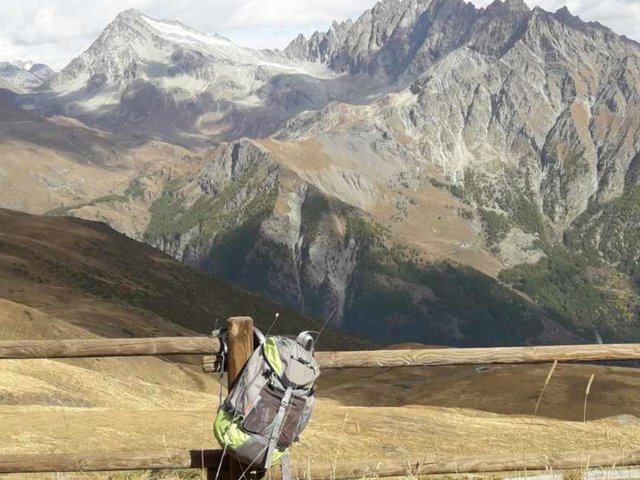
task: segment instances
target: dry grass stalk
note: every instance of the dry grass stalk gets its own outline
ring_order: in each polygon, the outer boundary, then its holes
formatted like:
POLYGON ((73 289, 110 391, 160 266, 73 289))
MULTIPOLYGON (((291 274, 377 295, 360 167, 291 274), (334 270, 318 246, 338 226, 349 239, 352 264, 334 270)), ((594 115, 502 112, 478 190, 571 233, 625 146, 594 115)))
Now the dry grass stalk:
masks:
POLYGON ((584 480, 586 472, 582 470, 578 469, 573 469, 575 470, 569 470, 562 473, 562 479, 565 480, 584 480))
POLYGON ((540 405, 543 394, 553 375, 558 364, 558 363, 557 359, 553 364, 546 378, 546 379, 539 396, 534 410, 534 416, 537 415, 538 410, 540 405))
POLYGON ((595 375, 596 374, 592 374, 588 383, 585 393, 585 397, 583 415, 583 422, 586 422, 586 418, 587 404, 588 398, 591 388, 595 375))

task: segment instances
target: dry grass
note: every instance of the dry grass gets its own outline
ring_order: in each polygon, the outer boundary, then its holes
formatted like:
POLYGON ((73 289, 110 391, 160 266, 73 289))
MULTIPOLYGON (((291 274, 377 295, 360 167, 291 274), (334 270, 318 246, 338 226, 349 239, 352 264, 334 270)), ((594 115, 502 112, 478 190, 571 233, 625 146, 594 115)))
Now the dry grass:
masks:
MULTIPOLYGON (((150 141, 134 143, 105 132, 87 127, 77 120, 61 117, 44 118, 0 103, 0 156, 2 163, 0 170, 0 205, 33 213, 42 213, 62 205, 76 204, 107 195, 124 192, 132 179, 151 168, 158 170, 184 168, 185 163, 182 159, 189 152, 183 148, 158 141, 150 141)), ((101 212, 84 212, 88 215, 93 213, 95 219, 101 219, 101 212)), ((103 213, 117 218, 117 212, 109 212, 106 208, 103 213)))
MULTIPOLYGON (((421 459, 425 457, 520 452, 552 452, 607 448, 640 448, 638 424, 612 415, 640 415, 640 400, 636 394, 640 384, 640 371, 613 367, 559 365, 551 382, 547 365, 533 366, 499 366, 480 371, 474 367, 447 367, 325 371, 320 379, 318 407, 301 442, 293 450, 297 460, 322 463, 375 458, 421 459), (595 371, 599 377, 598 389, 590 391, 589 416, 600 420, 582 422, 584 387, 595 371), (541 386, 546 383, 547 389, 538 417, 529 416, 541 386)), ((217 404, 217 383, 214 377, 202 375, 196 367, 150 359, 129 359, 57 361, 5 361, 0 364, 0 424, 4 430, 0 440, 1 453, 107 452, 128 449, 162 450, 176 448, 190 449, 216 447, 210 427, 217 404)), ((57 318, 31 312, 36 330, 48 322, 53 331, 76 331, 57 318)), ((146 478, 135 473, 95 478, 146 478)), ((4 301, 0 313, 21 308, 4 301)))
MULTIPOLYGON (((533 365, 495 365, 482 368, 474 366, 443 366, 424 368, 378 369, 361 369, 326 372, 320 378, 319 387, 325 396, 346 405, 374 407, 401 407, 407 405, 441 407, 455 409, 462 408, 506 415, 527 416, 533 412, 542 387, 549 372, 549 364, 533 365)), ((625 415, 640 417, 640 369, 607 366, 559 364, 546 389, 538 411, 538 416, 582 423, 585 388, 591 375, 595 373, 597 380, 589 396, 588 418, 593 420, 625 415)))
MULTIPOLYGON (((299 460, 328 463, 360 459, 393 458, 420 459, 425 457, 520 452, 548 453, 586 449, 617 448, 640 448, 637 426, 622 424, 613 418, 583 423, 527 416, 503 415, 472 410, 423 406, 387 407, 366 407, 348 406, 322 397, 301 443, 294 448, 294 457, 299 460)), ((5 453, 102 452, 132 449, 162 450, 176 448, 209 448, 215 445, 210 426, 215 410, 215 395, 210 395, 210 408, 190 409, 178 404, 171 410, 141 405, 141 410, 112 408, 3 407, 0 411, 3 435, 0 441, 0 451, 5 453)))
POLYGON ((592 374, 587 385, 585 393, 584 407, 583 414, 583 422, 586 422, 587 410, 587 406, 588 398, 590 393, 591 387, 595 377, 595 374, 592 374))
POLYGON ((538 410, 545 390, 549 383, 558 364, 558 363, 557 359, 553 364, 545 380, 545 382, 541 390, 540 395, 538 398, 538 400, 534 409, 534 416, 537 415, 538 410))
POLYGON ((15 480, 115 480, 205 480, 207 475, 197 471, 181 470, 183 471, 139 471, 123 472, 101 473, 91 473, 87 472, 77 473, 62 473, 40 474, 6 475, 4 478, 15 480))

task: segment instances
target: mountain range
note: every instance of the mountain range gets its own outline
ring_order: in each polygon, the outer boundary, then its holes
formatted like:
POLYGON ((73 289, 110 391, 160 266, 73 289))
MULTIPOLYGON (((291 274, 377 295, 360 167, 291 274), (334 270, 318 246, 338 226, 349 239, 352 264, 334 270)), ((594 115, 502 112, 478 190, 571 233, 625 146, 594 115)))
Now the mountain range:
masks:
POLYGON ((19 61, 13 62, 0 62, 0 78, 8 82, 15 88, 26 90, 37 88, 45 83, 52 78, 55 73, 50 67, 44 64, 38 63, 19 61))
POLYGON ((382 341, 485 345, 593 340, 617 341, 638 340, 640 231, 640 45, 595 22, 584 22, 564 8, 552 13, 519 0, 497 0, 484 9, 462 0, 383 0, 354 21, 334 22, 328 31, 295 38, 283 51, 243 48, 220 36, 202 34, 178 22, 158 20, 134 10, 122 11, 89 48, 62 70, 37 84, 26 84, 0 72, 0 206, 33 212, 97 219, 190 265, 354 333, 382 341))

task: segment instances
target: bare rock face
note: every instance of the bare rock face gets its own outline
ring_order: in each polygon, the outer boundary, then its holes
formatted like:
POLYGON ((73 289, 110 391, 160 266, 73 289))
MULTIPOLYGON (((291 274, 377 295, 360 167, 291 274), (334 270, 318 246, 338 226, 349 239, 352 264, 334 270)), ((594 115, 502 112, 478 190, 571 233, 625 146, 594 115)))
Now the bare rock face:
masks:
POLYGON ((313 315, 324 316, 332 312, 336 323, 342 318, 347 287, 356 265, 356 244, 344 240, 344 232, 338 233, 344 206, 332 207, 320 192, 280 166, 270 153, 250 141, 242 140, 222 147, 213 152, 196 177, 166 191, 152 208, 153 216, 147 232, 147 241, 184 262, 223 277, 313 315))
POLYGON ((480 13, 472 5, 460 0, 414 0, 406 1, 391 0, 377 3, 372 9, 365 12, 353 23, 334 24, 328 32, 314 34, 305 44, 300 36, 286 48, 285 52, 295 57, 312 58, 329 64, 334 70, 355 73, 366 73, 396 78, 407 72, 419 74, 436 60, 461 45, 480 13))
POLYGON ((239 182, 244 175, 250 175, 254 169, 258 169, 261 165, 266 165, 269 171, 273 171, 277 164, 270 158, 268 154, 250 142, 245 140, 233 144, 228 148, 224 149, 223 153, 208 163, 198 177, 198 184, 204 193, 210 195, 216 195, 223 191, 228 184, 232 182, 239 182))
POLYGON ((353 24, 350 19, 340 23, 334 22, 329 30, 325 33, 315 32, 308 41, 302 33, 289 44, 284 53, 289 57, 294 58, 308 58, 314 61, 324 63, 329 62, 335 51, 335 47, 343 42, 353 24))
MULTIPOLYGON (((363 72, 398 81, 398 89, 407 82, 414 100, 399 106, 379 101, 380 108, 370 119, 372 125, 402 124, 396 138, 411 138, 414 150, 429 163, 437 165, 452 182, 466 188, 470 199, 480 205, 490 205, 518 219, 523 213, 514 210, 513 197, 523 198, 532 213, 549 223, 556 238, 594 201, 605 201, 620 195, 627 183, 637 181, 629 169, 640 148, 638 127, 640 75, 640 49, 638 44, 618 36, 600 24, 583 22, 563 8, 553 14, 538 8, 530 10, 522 0, 496 1, 483 10, 458 0, 412 1, 385 1, 366 12, 338 37, 333 28, 323 36, 325 62, 336 71, 363 72)), ((288 47, 288 54, 316 58, 317 35, 304 47, 300 37, 288 47)), ((313 132, 313 118, 307 113, 305 118, 291 120, 282 134, 295 137, 296 125, 313 132)), ((326 123, 325 113, 314 122, 326 123)))

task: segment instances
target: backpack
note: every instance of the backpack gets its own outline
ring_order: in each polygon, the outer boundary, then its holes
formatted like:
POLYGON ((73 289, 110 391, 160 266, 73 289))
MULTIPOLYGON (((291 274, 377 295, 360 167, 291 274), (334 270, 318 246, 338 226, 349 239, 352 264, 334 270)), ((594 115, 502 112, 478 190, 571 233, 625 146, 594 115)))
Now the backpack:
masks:
POLYGON ((320 373, 320 368, 314 357, 313 345, 314 341, 309 332, 303 332, 295 339, 278 336, 265 337, 256 332, 260 342, 232 387, 227 397, 220 407, 214 423, 214 433, 221 446, 234 452, 247 471, 268 469, 281 463, 283 478, 290 478, 288 448, 297 440, 309 421, 315 402, 315 382, 320 373))

